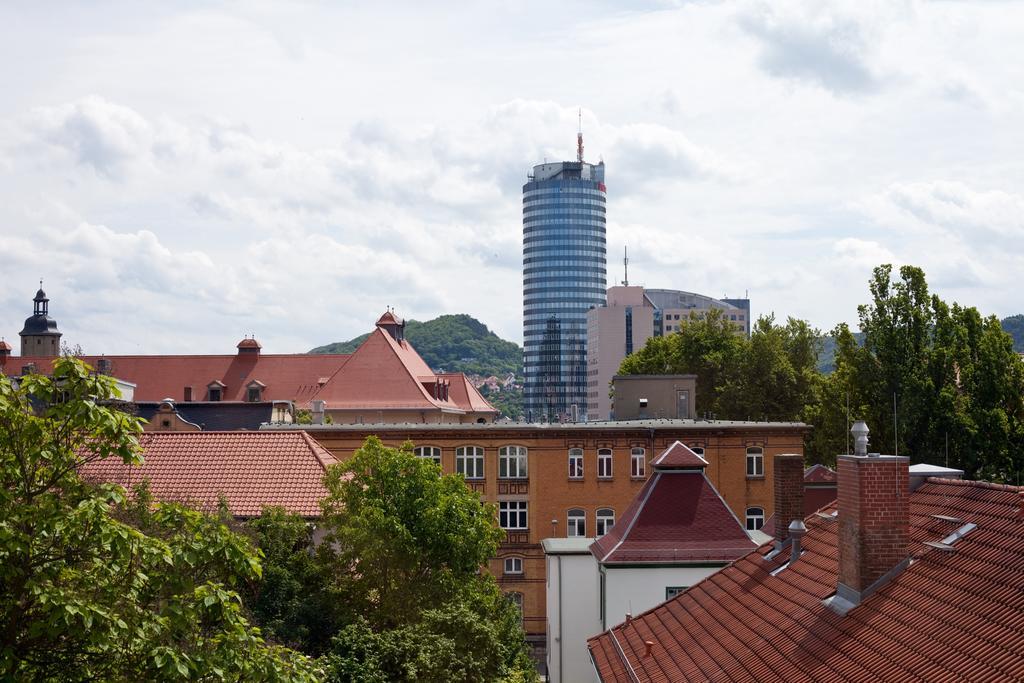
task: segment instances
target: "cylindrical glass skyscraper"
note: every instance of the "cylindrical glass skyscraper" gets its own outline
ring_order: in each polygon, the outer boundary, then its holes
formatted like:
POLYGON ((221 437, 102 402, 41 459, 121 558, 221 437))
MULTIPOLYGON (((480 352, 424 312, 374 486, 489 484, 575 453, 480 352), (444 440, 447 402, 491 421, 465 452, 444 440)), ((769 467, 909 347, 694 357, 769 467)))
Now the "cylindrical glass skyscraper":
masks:
POLYGON ((564 419, 585 419, 587 404, 586 351, 586 311, 592 307, 604 305, 606 297, 606 193, 603 162, 595 165, 581 161, 537 164, 523 188, 523 326, 525 386, 524 406, 528 419, 536 421, 558 421, 564 419))

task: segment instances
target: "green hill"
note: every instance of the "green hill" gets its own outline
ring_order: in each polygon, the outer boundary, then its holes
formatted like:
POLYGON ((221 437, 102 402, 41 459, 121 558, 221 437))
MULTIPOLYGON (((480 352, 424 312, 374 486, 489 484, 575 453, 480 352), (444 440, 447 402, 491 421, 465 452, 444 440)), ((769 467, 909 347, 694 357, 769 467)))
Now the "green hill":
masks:
POLYGON ((1013 346, 1015 351, 1019 353, 1024 353, 1024 315, 1018 314, 1006 318, 1001 321, 1002 329, 1013 337, 1013 346))
MULTIPOLYGON (((488 329, 486 325, 466 314, 444 315, 426 322, 406 320, 405 336, 431 368, 439 372, 461 372, 474 375, 503 377, 512 371, 518 377, 522 377, 522 351, 519 345, 502 339, 488 329)), ((312 349, 309 353, 352 353, 369 335, 365 334, 347 341, 332 343, 312 349)))

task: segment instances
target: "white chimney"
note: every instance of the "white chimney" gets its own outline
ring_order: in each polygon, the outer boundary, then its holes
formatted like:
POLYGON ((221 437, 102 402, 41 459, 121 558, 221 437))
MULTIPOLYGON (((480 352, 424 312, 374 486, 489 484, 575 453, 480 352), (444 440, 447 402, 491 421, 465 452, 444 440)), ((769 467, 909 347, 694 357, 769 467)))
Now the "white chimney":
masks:
POLYGON ((324 424, 325 404, 325 400, 311 400, 312 424, 324 424))

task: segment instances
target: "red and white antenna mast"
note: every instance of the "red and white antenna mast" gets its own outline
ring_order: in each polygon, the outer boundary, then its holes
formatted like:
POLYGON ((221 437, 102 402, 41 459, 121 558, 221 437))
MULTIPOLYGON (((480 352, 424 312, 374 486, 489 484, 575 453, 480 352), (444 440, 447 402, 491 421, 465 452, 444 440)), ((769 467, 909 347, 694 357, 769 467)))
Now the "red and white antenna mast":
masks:
POLYGON ((578 162, 583 163, 584 151, 582 128, 582 110, 580 107, 579 112, 579 123, 577 141, 577 156, 578 162))

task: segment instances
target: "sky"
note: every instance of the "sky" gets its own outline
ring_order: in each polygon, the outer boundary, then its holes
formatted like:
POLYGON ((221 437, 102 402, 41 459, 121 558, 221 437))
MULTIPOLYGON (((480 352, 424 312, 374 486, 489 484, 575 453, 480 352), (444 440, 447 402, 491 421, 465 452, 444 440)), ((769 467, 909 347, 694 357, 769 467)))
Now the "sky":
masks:
POLYGON ((41 278, 65 341, 90 353, 231 353, 242 336, 255 335, 267 353, 291 353, 365 333, 389 305, 402 317, 424 320, 446 313, 471 313, 504 338, 521 342, 521 188, 533 163, 573 158, 580 111, 587 161, 607 163, 609 286, 622 279, 621 253, 629 246, 631 284, 751 299, 754 314, 803 318, 825 331, 842 321, 855 324, 873 266, 886 263, 922 266, 934 293, 1001 317, 1024 311, 1017 280, 1024 264, 1024 3, 990 0, 571 2, 508 0, 499 3, 397 2, 11 2, 0 5, 0 333, 15 343, 41 278))

